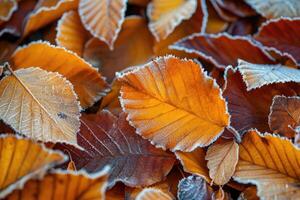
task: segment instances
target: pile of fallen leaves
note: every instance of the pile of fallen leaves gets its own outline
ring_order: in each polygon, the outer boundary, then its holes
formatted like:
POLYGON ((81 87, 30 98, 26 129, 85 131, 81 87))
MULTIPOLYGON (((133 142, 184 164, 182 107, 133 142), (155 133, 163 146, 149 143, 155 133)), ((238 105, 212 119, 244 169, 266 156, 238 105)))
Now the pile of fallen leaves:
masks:
POLYGON ((300 0, 107 0, 0 0, 0 192, 0 199, 65 199, 152 200, 211 200, 300 199, 300 78, 300 0))

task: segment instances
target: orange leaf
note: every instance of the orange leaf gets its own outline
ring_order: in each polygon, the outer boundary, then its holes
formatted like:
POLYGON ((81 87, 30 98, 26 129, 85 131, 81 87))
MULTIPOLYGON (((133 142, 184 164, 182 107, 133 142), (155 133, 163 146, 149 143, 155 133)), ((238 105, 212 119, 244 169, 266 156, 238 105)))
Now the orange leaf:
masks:
POLYGON ((16 1, 17 0, 2 0, 0 3, 0 24, 5 21, 8 21, 11 17, 13 13, 13 12, 17 10, 18 5, 16 1))
POLYGON ((63 48, 51 45, 46 42, 37 41, 39 42, 33 42, 28 45, 23 47, 16 50, 12 56, 11 61, 13 69, 27 68, 33 66, 39 67, 45 70, 57 72, 61 74, 67 78, 74 86, 75 91, 79 97, 80 102, 82 107, 86 108, 92 105, 102 97, 105 93, 107 85, 103 78, 97 71, 96 69, 79 57, 73 53, 63 48), (44 56, 46 52, 47 56, 44 56))
POLYGON ((121 29, 121 26, 124 20, 125 16, 126 4, 127 0, 104 0, 106 1, 98 0, 80 0, 79 7, 79 14, 82 22, 85 28, 95 37, 103 41, 109 46, 110 50, 114 50, 114 43, 117 38, 119 33, 121 29))
POLYGON ((0 139, 0 197, 1 199, 11 192, 12 190, 17 188, 21 188, 26 181, 38 175, 42 176, 47 170, 51 168, 55 165, 65 161, 67 159, 60 152, 48 150, 41 144, 36 143, 28 139, 23 138, 10 135, 1 135, 0 139))
POLYGON ((217 139, 229 123, 229 118, 225 101, 221 96, 221 92, 214 80, 206 75, 201 66, 190 60, 181 60, 172 56, 160 57, 144 66, 130 72, 124 74, 118 79, 122 82, 121 93, 121 104, 123 109, 128 115, 128 119, 133 126, 137 128, 137 133, 150 140, 157 146, 169 149, 173 151, 179 150, 184 151, 191 151, 198 147, 207 146, 217 139))
POLYGON ((49 199, 50 197, 54 199, 74 199, 79 200, 94 199, 105 200, 105 191, 107 186, 107 182, 109 167, 107 167, 100 172, 90 175, 83 171, 73 172, 75 171, 68 171, 54 170, 43 178, 42 180, 32 180, 26 183, 22 190, 16 190, 7 197, 7 200, 23 199, 24 200, 34 200, 49 199))

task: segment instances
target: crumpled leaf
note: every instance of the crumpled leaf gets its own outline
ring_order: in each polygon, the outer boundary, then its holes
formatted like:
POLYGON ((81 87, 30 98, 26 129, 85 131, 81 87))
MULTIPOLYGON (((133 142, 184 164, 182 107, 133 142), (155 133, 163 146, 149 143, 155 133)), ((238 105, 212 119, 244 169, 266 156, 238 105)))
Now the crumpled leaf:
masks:
POLYGON ((155 37, 157 41, 164 39, 173 32, 176 27, 184 20, 190 19, 196 10, 197 6, 197 0, 153 0, 149 5, 148 3, 147 12, 148 16, 150 20, 149 27, 152 33, 155 37))
POLYGON ((248 91, 254 89, 262 87, 262 86, 274 83, 278 83, 293 82, 300 83, 300 70, 296 68, 291 67, 280 64, 275 64, 271 65, 267 64, 255 64, 247 62, 242 60, 238 60, 238 69, 241 73, 243 77, 244 82, 246 83, 247 89, 248 91))
POLYGON ((81 107, 80 106, 73 88, 72 84, 58 73, 48 72, 39 68, 31 68, 21 69, 14 72, 11 71, 12 75, 5 77, 0 82, 0 106, 0 118, 18 132, 36 140, 40 140, 46 142, 54 142, 63 141, 72 144, 76 144, 76 134, 79 130, 80 124, 79 120, 81 107))
POLYGON ((291 17, 296 17, 300 16, 300 2, 297 0, 249 0, 245 0, 246 4, 247 3, 260 14, 263 16, 267 18, 276 18, 284 16, 291 17))
POLYGON ((223 185, 227 183, 230 179, 234 173, 236 165, 238 161, 238 157, 239 147, 237 143, 233 140, 228 141, 220 140, 210 146, 207 151, 205 158, 208 162, 207 161, 207 166, 209 169, 209 173, 210 177, 212 180, 212 182, 218 185, 223 185))
POLYGON ((36 143, 33 141, 28 139, 6 134, 6 135, 0 135, 0 197, 1 199, 11 192, 13 189, 22 187, 25 182, 30 179, 37 175, 41 176, 49 169, 56 165, 65 161, 66 157, 58 151, 52 151, 44 147, 44 145, 36 143))
POLYGON ((229 118, 225 101, 221 96, 221 92, 214 80, 206 75, 201 66, 190 60, 181 59, 171 56, 167 56, 158 58, 140 68, 123 74, 119 79, 122 85, 120 93, 121 97, 120 101, 123 109, 128 115, 128 119, 133 126, 137 128, 137 133, 148 139, 157 146, 169 149, 173 151, 179 150, 184 151, 191 151, 198 147, 207 146, 217 139, 229 123, 229 118))
POLYGON ((136 134, 134 128, 127 123, 125 113, 120 114, 119 119, 107 111, 102 111, 101 113, 92 115, 83 115, 81 119, 81 126, 80 131, 77 136, 78 140, 78 144, 86 151, 82 151, 71 146, 64 145, 57 148, 69 152, 73 161, 74 161, 77 169, 85 169, 90 173, 98 171, 108 164, 111 166, 111 174, 109 178, 109 187, 113 186, 116 182, 122 182, 127 185, 133 187, 138 187, 151 185, 164 179, 171 169, 174 163, 175 159, 172 154, 165 152, 160 149, 157 149, 147 141, 136 134))
POLYGON ((121 29, 121 26, 124 20, 125 16, 126 4, 127 0, 80 0, 79 7, 79 14, 82 22, 85 28, 95 37, 106 43, 112 51, 114 48, 114 43, 117 38, 119 33, 121 29))
POLYGON ((65 13, 59 21, 57 27, 57 32, 55 41, 58 46, 61 46, 76 53, 77 55, 82 56, 83 54, 84 46, 89 37, 88 33, 83 26, 80 20, 80 18, 77 12, 75 11, 70 11, 65 13))
POLYGON ((258 190, 258 196, 267 199, 294 199, 300 195, 300 191, 298 186, 300 174, 300 166, 299 162, 300 158, 300 151, 287 139, 268 134, 263 135, 254 130, 250 130, 245 135, 239 149, 239 161, 234 175, 234 179, 242 183, 251 183, 256 185, 258 190))
POLYGON ((11 17, 13 13, 13 12, 17 10, 18 5, 16 1, 17 0, 2 0, 0 3, 0 24, 4 22, 4 21, 8 21, 11 17))
MULTIPOLYGON (((300 63, 300 44, 299 39, 300 35, 299 31, 300 25, 300 18, 282 18, 270 20, 263 24, 260 28, 258 33, 253 37, 260 42, 265 46, 269 48, 279 50, 284 53, 292 55, 298 64, 300 63)), ((296 3, 300 4, 300 2, 296 3)), ((300 8, 299 11, 300 13, 300 8)))
POLYGON ((299 132, 300 118, 300 98, 297 96, 288 97, 282 96, 274 96, 272 104, 270 108, 269 121, 269 123, 270 129, 276 133, 290 138, 295 136, 296 133, 299 132))
POLYGON ((23 200, 36 200, 49 199, 50 197, 54 199, 76 199, 80 200, 93 199, 105 200, 105 191, 107 186, 107 182, 109 167, 105 167, 102 171, 91 175, 86 173, 85 171, 77 171, 79 172, 70 171, 54 170, 50 173, 46 175, 43 179, 39 180, 31 180, 27 182, 22 190, 16 190, 7 197, 8 200, 20 199, 23 200))
POLYGON ((16 70, 22 68, 27 68, 33 66, 39 67, 45 70, 50 71, 57 72, 61 74, 67 78, 74 85, 74 89, 78 96, 82 107, 86 108, 92 105, 97 101, 104 95, 107 88, 107 85, 102 76, 98 73, 96 69, 72 52, 60 47, 51 45, 46 42, 37 41, 39 42, 33 42, 28 45, 18 49, 14 53, 10 61, 12 64, 12 68, 16 70), (47 52, 47 56, 44 56, 45 52, 47 52))
POLYGON ((228 65, 236 66, 238 58, 250 62, 264 64, 268 63, 273 64, 274 60, 260 45, 253 42, 247 37, 237 36, 231 36, 225 33, 219 34, 193 34, 173 44, 170 48, 182 51, 189 53, 194 53, 206 60, 212 63, 217 67, 224 68, 228 65))

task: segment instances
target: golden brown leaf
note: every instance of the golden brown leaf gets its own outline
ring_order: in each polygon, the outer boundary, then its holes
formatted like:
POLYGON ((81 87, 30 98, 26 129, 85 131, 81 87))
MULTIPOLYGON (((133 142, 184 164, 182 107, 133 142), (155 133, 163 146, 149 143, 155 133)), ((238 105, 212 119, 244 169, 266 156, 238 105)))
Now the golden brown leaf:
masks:
POLYGON ((214 80, 206 75, 201 66, 190 60, 181 60, 172 56, 161 57, 137 69, 122 75, 119 79, 122 83, 121 92, 121 105, 125 112, 128 113, 128 119, 133 126, 137 128, 137 133, 150 140, 157 146, 169 149, 173 151, 179 150, 184 151, 191 151, 198 147, 207 146, 217 139, 229 123, 229 118, 225 101, 221 96, 221 92, 214 80))
POLYGON ((257 196, 257 190, 255 186, 251 186, 247 188, 239 195, 238 200, 259 200, 259 198, 257 196))
POLYGON ((75 91, 79 97, 80 102, 82 107, 86 108, 92 105, 97 101, 103 96, 104 96, 107 85, 102 76, 98 73, 96 69, 79 57, 73 53, 63 48, 51 45, 49 43, 40 41, 38 42, 32 42, 27 46, 17 49, 11 58, 12 68, 16 70, 21 68, 25 68, 33 66, 39 67, 45 70, 50 71, 57 72, 61 74, 67 78, 74 86, 75 91))
POLYGON ((163 200, 173 200, 174 198, 171 194, 157 187, 152 187, 150 188, 146 188, 142 189, 138 194, 137 193, 136 200, 152 200, 156 199, 163 200))
POLYGON ((7 134, 0 136, 0 197, 1 199, 11 192, 13 189, 22 187, 25 182, 30 179, 37 175, 42 175, 49 169, 55 165, 63 162, 67 159, 60 152, 48 150, 43 145, 36 143, 31 140, 7 134))
POLYGON ((232 141, 220 140, 222 141, 218 141, 210 146, 207 151, 205 158, 208 162, 207 161, 207 166, 209 169, 209 173, 210 177, 215 184, 219 185, 223 185, 227 183, 230 179, 234 173, 236 165, 238 161, 238 157, 239 147, 237 143, 235 141, 231 140, 232 141))
POLYGON ((11 72, 13 74, 6 77, 0 81, 0 117, 4 122, 8 124, 18 132, 36 140, 55 142, 62 141, 69 143, 76 144, 76 133, 79 131, 80 123, 79 119, 80 115, 80 106, 73 88, 72 84, 60 75, 56 73, 44 71, 39 68, 27 68, 11 72))
POLYGON ((121 85, 119 81, 118 80, 114 80, 111 87, 111 91, 105 96, 102 99, 98 113, 105 109, 109 111, 115 115, 118 116, 122 111, 122 109, 119 100, 119 96, 121 85))
POLYGON ((106 181, 107 181, 109 168, 107 167, 101 171, 97 173, 90 175, 83 171, 73 172, 75 171, 63 171, 59 170, 53 171, 47 175, 41 180, 31 180, 27 182, 22 190, 16 190, 7 197, 8 200, 40 200, 51 199, 82 200, 90 199, 105 200, 105 191, 107 186, 106 181))
POLYGON ((57 26, 56 43, 59 46, 65 47, 65 48, 74 52, 78 54, 77 55, 81 56, 83 55, 84 45, 88 39, 89 38, 89 34, 88 33, 84 28, 80 20, 80 18, 77 12, 75 11, 70 11, 65 13, 59 21, 57 26))
POLYGON ((79 14, 82 22, 85 28, 95 37, 103 41, 108 45, 110 50, 114 50, 114 43, 117 38, 119 33, 121 29, 121 26, 124 20, 125 16, 126 4, 127 0, 80 0, 79 7, 79 14))
POLYGON ((289 140, 268 134, 263 135, 254 130, 250 130, 244 137, 239 149, 239 160, 234 177, 238 181, 242 183, 251 183, 256 184, 258 191, 258 196, 267 199, 293 199, 300 195, 300 191, 297 185, 300 180, 300 150, 295 147, 289 140))
POLYGON ((14 11, 16 11, 18 6, 16 0, 2 0, 0 3, 0 24, 5 21, 8 21, 11 17, 14 11))

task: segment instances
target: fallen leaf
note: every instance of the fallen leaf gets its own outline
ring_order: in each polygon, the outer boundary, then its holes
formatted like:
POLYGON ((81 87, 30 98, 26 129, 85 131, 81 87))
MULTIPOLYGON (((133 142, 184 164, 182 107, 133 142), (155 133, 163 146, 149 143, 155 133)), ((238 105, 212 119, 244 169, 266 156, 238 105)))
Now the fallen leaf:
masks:
POLYGON ((220 140, 218 143, 218 141, 210 146, 207 151, 205 158, 208 162, 207 161, 207 166, 209 169, 209 173, 211 180, 212 178, 212 183, 214 183, 218 185, 225 185, 230 179, 234 173, 236 165, 238 161, 238 157, 239 147, 237 143, 233 140, 228 141, 224 140, 220 140))
POLYGON ((72 52, 60 47, 51 45, 46 42, 37 41, 39 42, 33 42, 28 45, 18 49, 13 54, 11 59, 12 67, 15 70, 22 68, 25 68, 33 66, 39 67, 45 70, 50 71, 57 72, 61 74, 67 78, 74 86, 75 91, 79 97, 80 102, 82 107, 86 108, 92 105, 102 97, 105 93, 107 85, 102 76, 98 73, 96 69, 72 52), (44 56, 46 51, 48 56, 44 56))
POLYGON ((69 143, 76 144, 76 134, 79 130, 80 124, 79 120, 81 107, 80 106, 73 88, 72 84, 59 74, 58 73, 48 72, 39 68, 32 68, 21 69, 14 72, 12 70, 10 76, 7 76, 0 81, 0 103, 1 107, 0 112, 0 117, 3 121, 11 126, 14 130, 31 138, 36 140, 40 140, 46 142, 55 142, 62 141, 69 143))
POLYGON ((213 6, 211 2, 212 0, 210 1, 206 1, 207 3, 207 13, 208 13, 206 26, 205 28, 205 32, 201 32, 204 33, 208 33, 212 34, 221 32, 225 31, 229 24, 229 23, 221 18, 218 13, 213 6))
POLYGON ((137 5, 141 6, 145 6, 144 7, 151 1, 149 0, 128 0, 128 3, 137 5))
POLYGON ((135 133, 135 129, 128 124, 125 113, 120 114, 119 119, 107 111, 103 111, 96 115, 83 115, 81 119, 81 126, 80 131, 77 136, 78 140, 78 144, 86 151, 81 151, 73 147, 64 145, 57 148, 65 151, 70 152, 72 160, 74 161, 77 169, 85 168, 89 173, 98 171, 108 164, 112 166, 111 175, 109 178, 109 187, 113 186, 116 182, 122 182, 126 185, 133 187, 138 187, 151 185, 164 179, 171 169, 174 163, 175 159, 172 154, 168 153, 156 148, 147 141, 143 139, 135 133))
POLYGON ((243 1, 229 0, 216 0, 216 1, 220 7, 221 7, 229 12, 233 13, 234 14, 239 17, 244 17, 255 16, 256 14, 256 12, 248 5, 243 1))
POLYGON ((300 16, 300 2, 297 0, 263 0, 265 1, 257 0, 246 0, 244 1, 248 4, 260 14, 265 17, 268 18, 276 18, 284 16, 291 17, 295 17, 300 16))
POLYGON ((259 200, 259 197, 257 197, 257 190, 255 186, 251 186, 247 188, 239 195, 238 200, 259 200))
POLYGON ((110 111, 113 114, 117 116, 122 112, 122 109, 119 100, 119 94, 121 86, 121 84, 118 80, 114 80, 111 87, 111 90, 107 95, 103 97, 101 102, 99 111, 97 112, 100 112, 105 109, 106 110, 110 111))
POLYGON ((128 119, 132 125, 137 128, 137 133, 150 140, 157 146, 169 149, 173 151, 179 150, 184 151, 191 151, 198 147, 202 147, 208 145, 218 138, 225 128, 229 123, 229 117, 224 99, 222 98, 220 90, 213 79, 207 76, 203 70, 202 67, 190 60, 181 60, 172 56, 161 57, 131 72, 123 74, 119 79, 122 83, 121 92, 121 104, 123 109, 128 115, 128 119))
POLYGON ((84 45, 88 39, 89 37, 88 33, 84 28, 80 20, 80 18, 77 12, 75 11, 69 11, 64 14, 58 22, 57 29, 56 39, 55 40, 57 45, 60 46, 65 47, 65 48, 74 52, 78 55, 81 56, 83 55, 84 45))
POLYGON ((242 183, 251 183, 256 185, 258 190, 258 196, 262 198, 271 199, 294 199, 300 195, 300 191, 296 184, 299 183, 300 167, 299 163, 300 157, 300 151, 287 139, 269 134, 262 135, 255 130, 250 130, 245 135, 239 149, 239 161, 234 175, 234 179, 242 183))
POLYGON ((4 22, 9 20, 11 17, 13 13, 13 12, 17 10, 18 5, 16 1, 17 0, 4 0, 0 2, 0 24, 4 22))
POLYGON ((50 173, 46 175, 43 179, 39 180, 31 180, 27 182, 22 190, 16 190, 7 197, 7 200, 21 199, 22 200, 36 200, 49 199, 50 197, 54 199, 76 199, 80 200, 93 199, 105 200, 105 191, 107 186, 107 182, 109 167, 106 167, 101 171, 97 173, 90 175, 83 171, 73 172, 75 171, 70 171, 54 170, 50 173))
POLYGON ((174 199, 170 193, 166 193, 166 192, 159 188, 153 187, 149 188, 145 188, 141 190, 142 191, 138 193, 136 197, 136 200, 151 200, 155 199, 164 200, 172 200, 174 199))
POLYGON ((117 38, 119 33, 121 29, 121 26, 124 20, 125 16, 126 4, 127 0, 80 0, 79 7, 79 14, 82 22, 85 28, 95 37, 106 43, 112 51, 114 48, 114 43, 117 38))
POLYGON ((270 129, 276 133, 290 138, 294 137, 297 131, 294 129, 297 129, 300 124, 300 98, 297 96, 288 97, 282 96, 274 96, 272 104, 270 108, 269 121, 269 123, 270 129))
POLYGON ((195 53, 203 59, 208 61, 212 63, 217 67, 224 68, 228 65, 237 66, 237 59, 242 59, 249 62, 256 63, 264 64, 268 63, 273 64, 274 60, 260 45, 255 43, 251 41, 249 37, 235 36, 231 36, 225 33, 215 35, 213 34, 194 34, 185 38, 174 44, 169 48, 183 51, 189 53, 195 53))
POLYGON ((26 181, 38 175, 42 176, 46 171, 56 165, 65 161, 66 157, 58 151, 52 151, 45 148, 44 145, 36 143, 34 141, 24 138, 19 137, 12 135, 7 134, 0 136, 0 198, 2 199, 14 189, 17 188, 21 188, 26 181))
POLYGON ((256 64, 247 62, 242 60, 238 60, 238 69, 241 73, 243 77, 244 82, 246 83, 247 89, 248 91, 254 89, 259 88, 265 85, 268 85, 274 83, 278 83, 293 82, 300 83, 300 70, 296 68, 291 67, 280 64, 275 64, 271 65, 267 64, 256 64))

